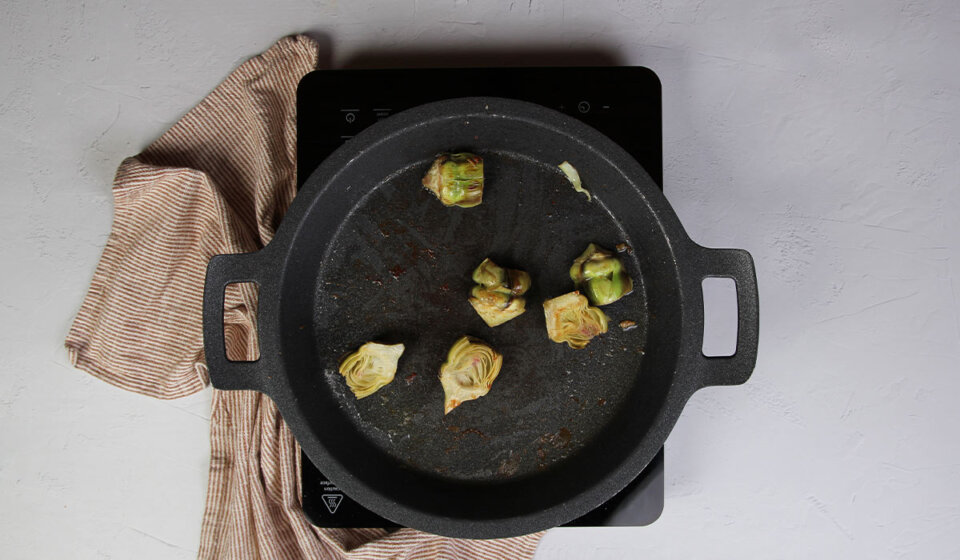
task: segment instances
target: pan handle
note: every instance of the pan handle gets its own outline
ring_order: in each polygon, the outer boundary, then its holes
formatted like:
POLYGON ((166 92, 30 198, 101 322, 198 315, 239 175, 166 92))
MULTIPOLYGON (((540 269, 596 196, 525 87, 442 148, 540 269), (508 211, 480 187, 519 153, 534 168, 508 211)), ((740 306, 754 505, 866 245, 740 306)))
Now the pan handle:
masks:
POLYGON ((261 252, 253 253, 227 254, 213 256, 208 263, 204 292, 203 309, 203 329, 205 357, 211 382, 215 388, 223 390, 254 390, 265 392, 264 377, 261 373, 263 358, 253 361, 232 361, 227 358, 224 329, 224 299, 226 286, 232 283, 243 282, 255 282, 260 288, 259 302, 264 302, 263 283, 259 273, 265 269, 260 266, 261 252))
POLYGON ((706 278, 715 277, 732 278, 736 285, 738 313, 738 323, 736 349, 732 356, 720 357, 708 357, 699 352, 697 358, 702 376, 701 386, 728 385, 737 385, 746 382, 752 374, 756 363, 759 331, 759 305, 756 273, 753 259, 747 251, 739 249, 711 249, 697 246, 695 262, 697 262, 696 286, 690 289, 696 293, 695 300, 699 302, 698 319, 699 330, 698 337, 702 349, 703 331, 703 300, 702 281, 706 278))

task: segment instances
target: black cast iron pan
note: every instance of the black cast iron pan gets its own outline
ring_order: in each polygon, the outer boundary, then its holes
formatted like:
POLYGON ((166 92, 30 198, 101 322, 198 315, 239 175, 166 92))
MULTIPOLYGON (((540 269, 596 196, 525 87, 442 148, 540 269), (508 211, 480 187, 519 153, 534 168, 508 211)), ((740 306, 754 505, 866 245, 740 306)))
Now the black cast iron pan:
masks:
POLYGON ((572 118, 537 105, 499 98, 463 98, 428 104, 400 113, 367 129, 330 156, 310 178, 291 205, 274 239, 259 253, 215 256, 208 267, 204 301, 206 358, 215 388, 261 390, 273 399, 308 456, 334 483, 363 506, 402 525, 454 537, 489 538, 523 534, 555 526, 580 516, 613 496, 644 468, 664 442, 691 393, 705 386, 744 383, 755 365, 758 322, 756 279, 751 257, 745 251, 708 249, 691 242, 658 187, 629 155, 602 134, 572 118), (612 318, 610 331, 579 351, 548 341, 541 302, 574 289, 567 273, 571 262, 591 241, 610 248, 624 242, 632 249, 621 256, 635 283, 635 293, 603 309, 612 318), (504 355, 503 369, 489 394, 443 415, 443 392, 436 374, 451 344, 464 333, 486 340, 504 355), (527 270, 533 278, 526 314, 497 328, 487 328, 467 302, 471 270, 488 255, 501 265, 527 270), (486 185, 482 205, 473 209, 445 208, 419 182, 438 152, 469 150, 485 157, 486 185), (728 358, 706 358, 701 354, 703 313, 701 280, 710 276, 732 277, 738 285, 739 323, 737 354, 728 358), (229 362, 225 356, 222 322, 223 289, 229 282, 259 283, 259 362, 229 362), (395 381, 375 394, 358 402, 336 370, 341 357, 369 340, 406 344, 395 381), (566 159, 576 166, 594 201, 575 192, 555 165, 566 159), (616 325, 621 320, 636 321, 638 328, 624 332, 616 325))

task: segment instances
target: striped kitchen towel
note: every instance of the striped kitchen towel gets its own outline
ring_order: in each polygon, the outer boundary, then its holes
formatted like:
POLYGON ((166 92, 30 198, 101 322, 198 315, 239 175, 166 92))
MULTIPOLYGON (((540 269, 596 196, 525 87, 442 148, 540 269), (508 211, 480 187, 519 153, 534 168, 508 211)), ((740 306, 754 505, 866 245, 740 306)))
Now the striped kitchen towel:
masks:
MULTIPOLYGON (((115 213, 111 233, 85 298, 65 342, 73 365, 116 386, 157 398, 172 399, 202 390, 209 383, 203 354, 201 302, 207 261, 215 254, 257 251, 270 241, 295 193, 295 103, 298 80, 317 66, 319 45, 303 35, 285 38, 265 52, 241 65, 203 101, 139 155, 123 161, 114 183, 115 213)), ((495 540, 449 539, 407 529, 321 529, 309 524, 300 507, 300 448, 271 400, 260 393, 245 391, 214 391, 211 419, 211 464, 199 555, 203 559, 310 558, 375 559, 531 558, 542 534, 495 540)), ((256 355, 256 296, 247 287, 234 285, 225 294, 228 355, 251 358, 256 355)))

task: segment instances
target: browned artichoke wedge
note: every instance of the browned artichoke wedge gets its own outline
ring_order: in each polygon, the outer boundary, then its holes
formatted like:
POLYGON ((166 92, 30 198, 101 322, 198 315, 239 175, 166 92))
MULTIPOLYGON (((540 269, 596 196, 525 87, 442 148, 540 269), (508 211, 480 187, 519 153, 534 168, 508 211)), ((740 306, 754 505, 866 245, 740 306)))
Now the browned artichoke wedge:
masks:
POLYGON ((423 186, 431 191, 445 206, 456 206, 466 208, 473 207, 481 204, 484 184, 483 169, 483 159, 475 154, 465 153, 451 153, 438 156, 422 180, 423 186))
POLYGON ((488 326, 496 327, 524 313, 525 309, 525 300, 521 297, 512 298, 504 294, 491 291, 481 286, 475 286, 472 290, 469 302, 488 326))
POLYGON ((589 343, 592 338, 606 332, 608 328, 608 318, 599 308, 591 307, 586 297, 575 291, 546 301, 543 305, 549 339, 558 343, 567 343, 570 348, 577 349, 582 349, 589 343))
POLYGON ((439 377, 445 393, 444 413, 447 414, 464 402, 482 397, 488 393, 502 366, 502 355, 481 340, 464 335, 454 343, 449 352, 445 363, 441 366, 439 377))
POLYGON ((367 342, 356 351, 342 360, 339 366, 339 373, 345 377, 348 386, 358 399, 369 396, 393 380, 397 369, 398 361, 405 348, 403 344, 389 345, 367 342))
POLYGON ((529 289, 531 282, 530 275, 523 271, 502 268, 487 258, 473 271, 472 278, 478 285, 471 290, 470 303, 488 326, 494 327, 504 323, 524 313, 525 309, 525 300, 522 296, 529 289))

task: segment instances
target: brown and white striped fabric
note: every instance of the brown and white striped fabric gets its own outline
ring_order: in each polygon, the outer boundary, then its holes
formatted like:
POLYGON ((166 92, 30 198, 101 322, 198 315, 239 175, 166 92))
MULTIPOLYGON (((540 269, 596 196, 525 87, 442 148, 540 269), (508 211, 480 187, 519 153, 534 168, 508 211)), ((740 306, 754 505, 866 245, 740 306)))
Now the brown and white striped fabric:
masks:
MULTIPOLYGON (((202 291, 207 262, 214 254, 256 251, 269 242, 295 193, 295 99, 298 80, 317 65, 318 46, 306 36, 287 37, 264 53, 241 65, 221 85, 141 154, 123 161, 114 180, 115 212, 113 227, 89 290, 65 342, 71 360, 78 368, 120 387, 157 398, 172 399, 202 390, 208 382, 202 347, 202 291)), ((320 529, 309 524, 300 508, 299 447, 271 399, 253 391, 214 392, 211 419, 211 467, 199 556, 204 559, 292 559, 303 558, 375 559, 532 558, 541 534, 490 541, 443 538, 408 529, 320 529)), ((231 356, 255 356, 255 294, 243 287, 229 290, 226 297, 227 342, 231 356)))

